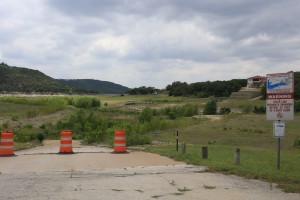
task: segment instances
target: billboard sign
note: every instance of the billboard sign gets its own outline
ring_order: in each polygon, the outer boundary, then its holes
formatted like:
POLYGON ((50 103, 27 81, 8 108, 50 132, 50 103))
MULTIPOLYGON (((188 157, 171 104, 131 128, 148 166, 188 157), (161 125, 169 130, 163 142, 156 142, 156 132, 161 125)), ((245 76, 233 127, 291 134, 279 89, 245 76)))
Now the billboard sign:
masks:
POLYGON ((283 94, 290 93, 288 94, 294 93, 294 83, 293 72, 290 72, 286 73, 281 73, 271 74, 267 74, 266 79, 267 77, 267 85, 266 90, 267 88, 267 94, 283 94))

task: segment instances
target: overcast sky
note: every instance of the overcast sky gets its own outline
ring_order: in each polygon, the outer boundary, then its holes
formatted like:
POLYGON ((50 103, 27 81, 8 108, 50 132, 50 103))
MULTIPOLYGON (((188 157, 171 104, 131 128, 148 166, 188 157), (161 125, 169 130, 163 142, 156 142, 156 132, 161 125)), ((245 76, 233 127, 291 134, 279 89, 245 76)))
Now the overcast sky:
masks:
POLYGON ((80 79, 89 78, 114 82, 128 87, 153 86, 159 88, 163 88, 175 81, 184 81, 188 83, 219 80, 228 80, 236 78, 246 78, 256 75, 264 75, 271 73, 294 71, 300 71, 300 0, 294 0, 122 0, 0 0, 0 61, 15 66, 36 69, 54 78, 80 79))

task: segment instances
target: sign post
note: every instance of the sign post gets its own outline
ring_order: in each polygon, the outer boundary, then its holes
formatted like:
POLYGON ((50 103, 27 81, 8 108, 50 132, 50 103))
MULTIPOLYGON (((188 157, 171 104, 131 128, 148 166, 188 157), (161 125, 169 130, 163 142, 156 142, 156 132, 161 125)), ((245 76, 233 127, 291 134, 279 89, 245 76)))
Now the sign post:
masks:
POLYGON ((276 137, 278 141, 277 144, 278 148, 277 149, 278 154, 277 159, 277 169, 280 170, 280 157, 281 139, 285 133, 285 124, 284 120, 294 120, 294 72, 289 72, 286 73, 267 74, 266 99, 266 114, 267 120, 274 120, 273 125, 274 137, 276 137))
POLYGON ((281 137, 283 137, 285 133, 285 122, 278 121, 274 121, 273 124, 273 133, 275 138, 277 138, 278 144, 277 153, 278 151, 277 160, 277 169, 280 170, 280 155, 281 141, 281 137))

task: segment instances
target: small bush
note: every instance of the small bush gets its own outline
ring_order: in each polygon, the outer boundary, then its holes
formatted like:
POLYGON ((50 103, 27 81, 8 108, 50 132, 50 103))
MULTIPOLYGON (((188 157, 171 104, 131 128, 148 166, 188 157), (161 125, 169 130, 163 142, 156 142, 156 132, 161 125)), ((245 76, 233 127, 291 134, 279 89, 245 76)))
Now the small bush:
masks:
POLYGON ((172 111, 168 113, 168 117, 172 120, 175 120, 176 119, 176 115, 175 112, 172 111))
POLYGON ((43 124, 38 128, 42 129, 46 129, 46 125, 44 124, 43 124))
POLYGON ((215 145, 216 144, 216 140, 209 140, 208 143, 210 145, 215 145))
POLYGON ((266 107, 264 106, 257 107, 259 106, 254 106, 253 109, 253 113, 259 114, 263 114, 266 113, 266 107))
POLYGON ((100 100, 94 97, 90 97, 82 96, 84 97, 70 98, 68 100, 69 104, 74 106, 78 108, 84 108, 86 109, 100 107, 101 105, 101 104, 100 100))
POLYGON ((231 109, 227 107, 222 107, 220 110, 219 114, 222 115, 231 113, 231 109))
POLYGON ((8 129, 10 125, 11 124, 7 121, 3 123, 2 126, 4 129, 8 129))
POLYGON ((252 112, 253 110, 253 109, 251 105, 248 105, 244 106, 238 106, 243 110, 241 111, 245 114, 248 114, 252 112))
POLYGON ((21 118, 17 115, 12 115, 11 118, 12 121, 17 121, 21 118))
POLYGON ((44 141, 45 137, 43 133, 38 133, 36 137, 37 140, 41 143, 44 141))
POLYGON ((211 100, 208 102, 207 103, 204 108, 203 114, 206 115, 215 115, 217 112, 217 104, 215 100, 211 100))
POLYGON ((28 129, 32 129, 33 127, 33 125, 31 124, 27 124, 23 126, 25 127, 24 128, 28 129))

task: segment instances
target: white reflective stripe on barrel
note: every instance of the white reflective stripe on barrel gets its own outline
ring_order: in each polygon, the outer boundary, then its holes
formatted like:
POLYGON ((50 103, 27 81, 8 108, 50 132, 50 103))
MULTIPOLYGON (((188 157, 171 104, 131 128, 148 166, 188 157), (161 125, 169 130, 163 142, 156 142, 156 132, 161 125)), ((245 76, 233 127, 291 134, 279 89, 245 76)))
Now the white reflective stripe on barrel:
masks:
POLYGON ((72 138, 70 137, 66 138, 66 137, 60 139, 63 140, 72 140, 72 138))
POLYGON ((125 137, 116 137, 113 139, 118 140, 125 140, 125 137))
POLYGON ((64 147, 72 147, 72 144, 62 144, 59 146, 64 147))
POLYGON ((0 146, 0 149, 13 149, 13 146, 0 146))
POLYGON ((124 146, 126 146, 126 144, 114 144, 115 147, 124 146))
POLYGON ((13 142, 13 139, 1 139, 1 142, 13 142))

